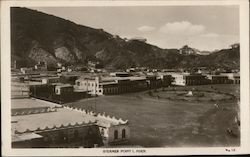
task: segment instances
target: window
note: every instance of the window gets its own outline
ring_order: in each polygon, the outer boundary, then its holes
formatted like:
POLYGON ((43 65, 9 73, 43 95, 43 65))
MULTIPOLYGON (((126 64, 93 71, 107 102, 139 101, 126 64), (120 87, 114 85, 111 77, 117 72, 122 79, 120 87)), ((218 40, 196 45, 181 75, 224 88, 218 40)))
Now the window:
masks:
POLYGON ((102 127, 101 131, 101 135, 104 135, 104 129, 102 127))
POLYGON ((77 82, 77 86, 80 86, 80 82, 77 82))
POLYGON ((122 138, 126 138, 126 130, 124 128, 122 131, 122 138))
POLYGON ((74 136, 75 138, 79 138, 79 134, 78 130, 75 130, 74 132, 74 136))
POLYGON ((114 138, 115 140, 118 139, 118 131, 116 129, 114 132, 114 138))

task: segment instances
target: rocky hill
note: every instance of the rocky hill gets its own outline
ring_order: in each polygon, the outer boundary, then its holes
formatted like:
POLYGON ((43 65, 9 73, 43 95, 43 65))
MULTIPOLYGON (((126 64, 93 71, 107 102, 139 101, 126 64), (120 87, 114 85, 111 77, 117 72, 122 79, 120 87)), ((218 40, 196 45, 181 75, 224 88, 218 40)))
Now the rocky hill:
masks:
POLYGON ((96 29, 76 24, 70 21, 54 16, 26 8, 19 8, 15 7, 11 9, 11 57, 12 65, 15 60, 20 67, 33 65, 39 61, 46 61, 49 66, 55 66, 58 61, 69 65, 84 65, 89 61, 100 61, 106 68, 117 69, 127 68, 133 66, 140 66, 156 68, 185 68, 197 66, 220 67, 239 68, 239 49, 235 48, 222 50, 208 55, 201 55, 198 53, 183 54, 177 49, 163 49, 139 40, 125 40, 116 35, 113 35, 101 29, 96 29))
POLYGON ((183 47, 179 49, 179 53, 185 55, 192 55, 190 54, 197 55, 208 55, 212 53, 213 52, 205 51, 201 51, 197 49, 189 47, 188 45, 184 45, 183 47))

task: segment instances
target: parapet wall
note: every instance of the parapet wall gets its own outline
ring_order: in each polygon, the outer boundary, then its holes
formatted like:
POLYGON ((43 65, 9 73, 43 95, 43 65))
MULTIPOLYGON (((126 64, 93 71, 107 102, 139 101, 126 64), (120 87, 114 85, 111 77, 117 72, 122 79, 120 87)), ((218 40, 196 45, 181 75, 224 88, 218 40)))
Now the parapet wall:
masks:
POLYGON ((83 113, 83 114, 87 114, 93 116, 95 116, 97 121, 98 121, 98 118, 107 120, 108 121, 113 124, 110 125, 121 125, 128 124, 128 120, 122 120, 120 117, 119 119, 113 116, 111 116, 105 113, 106 112, 101 113, 97 113, 93 111, 89 110, 87 110, 79 108, 68 106, 62 106, 67 109, 72 110, 83 113))
POLYGON ((84 121, 80 123, 77 122, 74 124, 69 123, 65 125, 63 124, 62 124, 59 126, 53 125, 55 126, 50 127, 46 126, 47 127, 41 128, 39 127, 34 130, 27 129, 24 131, 19 131, 15 130, 15 134, 21 134, 26 133, 37 132, 52 131, 58 130, 61 129, 67 129, 71 128, 80 127, 92 125, 96 125, 96 122, 91 122, 93 121, 84 122, 84 121))
POLYGON ((55 108, 45 107, 41 107, 39 108, 28 108, 12 109, 11 112, 11 116, 27 115, 32 114, 46 113, 51 112, 55 112, 58 110, 55 108))

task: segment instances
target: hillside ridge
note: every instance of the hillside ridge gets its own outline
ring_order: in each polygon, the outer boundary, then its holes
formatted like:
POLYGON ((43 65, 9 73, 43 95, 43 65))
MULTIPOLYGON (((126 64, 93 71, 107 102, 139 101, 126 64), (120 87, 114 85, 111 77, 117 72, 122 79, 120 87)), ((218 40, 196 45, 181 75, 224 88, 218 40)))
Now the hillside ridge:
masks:
POLYGON ((212 68, 229 68, 234 69, 239 68, 239 48, 231 48, 220 50, 216 52, 201 55, 199 50, 189 47, 178 49, 163 49, 145 42, 137 40, 125 40, 116 35, 113 35, 101 29, 96 29, 81 25, 75 23, 65 19, 26 8, 14 7, 11 10, 11 57, 12 65, 15 60, 20 67, 25 66, 31 66, 40 61, 44 61, 50 66, 55 66, 59 62, 68 65, 86 65, 90 61, 98 61, 102 63, 105 68, 116 69, 121 69, 138 66, 140 67, 159 68, 189 68, 202 66, 212 68), (194 53, 188 53, 189 51, 194 53))

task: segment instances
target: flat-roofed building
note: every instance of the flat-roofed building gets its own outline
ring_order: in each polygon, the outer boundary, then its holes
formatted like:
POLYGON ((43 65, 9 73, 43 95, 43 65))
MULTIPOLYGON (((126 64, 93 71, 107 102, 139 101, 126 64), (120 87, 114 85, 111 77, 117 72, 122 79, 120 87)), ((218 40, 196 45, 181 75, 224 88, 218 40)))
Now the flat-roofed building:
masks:
POLYGON ((91 111, 87 111, 83 109, 79 109, 66 106, 63 106, 45 101, 30 99, 24 99, 21 101, 18 100, 12 101, 12 107, 13 113, 11 118, 12 140, 12 147, 17 148, 27 148, 33 147, 40 148, 44 148, 73 147, 71 148, 80 147, 98 147, 107 144, 107 145, 128 142, 130 135, 130 131, 127 119, 126 121, 107 115, 104 113, 95 113, 91 111))
POLYGON ((99 88, 99 82, 100 84, 99 79, 101 78, 97 77, 90 77, 86 78, 80 78, 76 80, 76 84, 75 88, 78 90, 87 91, 89 94, 94 95, 103 95, 98 91, 100 91, 99 88))
POLYGON ((57 83, 54 83, 50 84, 30 85, 30 96, 36 98, 54 102, 59 103, 71 102, 77 100, 88 97, 88 96, 87 92, 81 91, 76 91, 73 86, 74 85, 67 84, 57 83))
POLYGON ((211 84, 227 84, 231 82, 228 77, 229 76, 217 75, 207 75, 207 77, 210 81, 211 84))
POLYGON ((76 84, 75 88, 79 90, 87 91, 90 93, 88 94, 97 95, 102 95, 117 94, 131 92, 139 91, 143 90, 147 88, 147 84, 146 79, 145 77, 129 76, 131 77, 111 77, 107 76, 109 77, 99 77, 85 78, 81 78, 77 80, 76 79, 76 84))
POLYGON ((47 71, 47 63, 42 61, 39 61, 38 64, 37 63, 34 67, 35 70, 37 70, 47 71))
POLYGON ((131 75, 127 72, 113 72, 109 74, 111 75, 109 76, 118 77, 128 77, 131 75))
POLYGON ((172 73, 172 77, 174 78, 173 84, 176 85, 183 86, 196 85, 200 85, 209 84, 209 80, 205 76, 201 74, 197 74, 183 73, 172 73))
POLYGON ((74 92, 74 88, 73 85, 67 84, 58 84, 60 85, 56 85, 55 88, 55 94, 59 95, 63 95, 72 94, 74 92))
POLYGON ((173 80, 173 77, 171 75, 163 73, 158 73, 157 76, 157 78, 161 80, 161 87, 166 87, 170 86, 173 80))
POLYGON ((33 68, 22 67, 21 69, 20 67, 20 71, 24 74, 34 73, 33 72, 33 68))
POLYGON ((184 86, 186 85, 185 76, 190 75, 187 73, 173 73, 171 74, 174 79, 174 81, 172 83, 173 85, 184 86))
POLYGON ((76 80, 77 80, 78 76, 76 75, 64 75, 60 76, 60 81, 61 83, 70 84, 74 85, 76 80))
POLYGON ((230 82, 230 83, 235 84, 240 84, 240 74, 238 73, 222 73, 219 75, 226 76, 227 76, 230 82))
POLYGON ((43 78, 42 79, 42 83, 45 84, 58 83, 60 82, 60 77, 45 77, 43 78))
MULTIPOLYGON (((25 104, 21 105, 26 108, 26 111, 19 112, 17 109, 16 112, 11 118, 12 124, 12 146, 16 148, 31 147, 47 147, 51 148, 64 147, 94 147, 94 145, 102 146, 103 144, 101 135, 98 127, 94 118, 90 116, 85 117, 82 113, 72 110, 60 107, 51 103, 48 103, 39 101, 41 104, 36 105, 37 101, 35 100, 26 100, 28 101, 32 101, 34 107, 25 107, 25 104), (43 104, 45 109, 41 109, 42 105, 43 104)), ((25 103, 24 102, 19 103, 25 103)))
POLYGON ((118 83, 119 82, 113 81, 103 81, 99 83, 98 95, 108 95, 117 94, 119 92, 118 83))
POLYGON ((148 88, 150 89, 157 88, 161 87, 162 81, 160 80, 162 79, 156 76, 158 75, 148 75, 146 76, 148 88))

